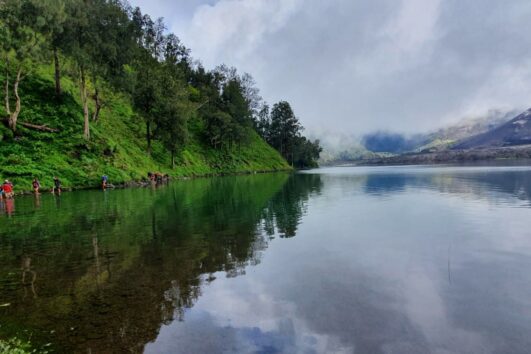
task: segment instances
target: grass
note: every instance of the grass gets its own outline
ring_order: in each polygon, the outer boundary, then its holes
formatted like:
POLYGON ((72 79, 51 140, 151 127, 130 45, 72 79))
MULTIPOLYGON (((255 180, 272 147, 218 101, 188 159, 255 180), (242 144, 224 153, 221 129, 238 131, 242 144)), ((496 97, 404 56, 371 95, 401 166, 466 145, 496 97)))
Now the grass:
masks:
MULTIPOLYGON (((0 179, 11 179, 17 191, 31 190, 31 182, 34 177, 39 178, 44 189, 51 189, 53 176, 58 175, 66 188, 97 187, 103 174, 108 175, 111 183, 116 184, 140 180, 146 177, 149 171, 166 173, 174 177, 196 176, 263 171, 285 170, 290 168, 282 157, 253 131, 249 144, 226 151, 215 150, 204 144, 199 133, 192 133, 189 141, 176 156, 177 166, 172 169, 170 155, 158 141, 154 142, 151 156, 147 155, 143 120, 133 110, 128 96, 106 89, 103 94, 105 105, 97 122, 91 122, 91 139, 88 143, 82 137, 83 123, 82 110, 78 97, 78 88, 71 79, 64 77, 62 83, 64 94, 60 100, 55 99, 52 67, 40 67, 35 73, 27 77, 21 84, 22 109, 18 121, 42 124, 59 129, 58 134, 31 130, 19 125, 16 136, 4 126, 0 125, 0 179)), ((0 116, 7 116, 2 105, 0 109, 0 116)), ((192 120, 190 125, 198 125, 192 120)))
POLYGON ((20 354, 43 353, 48 353, 49 351, 43 348, 38 349, 34 347, 34 345, 29 341, 25 341, 15 337, 7 339, 0 339, 0 353, 5 354, 20 354))

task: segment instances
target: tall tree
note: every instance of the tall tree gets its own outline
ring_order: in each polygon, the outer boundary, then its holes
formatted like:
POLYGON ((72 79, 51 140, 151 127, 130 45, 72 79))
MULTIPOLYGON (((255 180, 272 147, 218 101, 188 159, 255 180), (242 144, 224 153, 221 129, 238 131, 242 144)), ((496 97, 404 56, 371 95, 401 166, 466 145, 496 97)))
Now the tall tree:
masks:
POLYGON ((0 2, 0 31, 2 39, 1 49, 3 58, 5 63, 4 101, 5 109, 7 116, 7 123, 10 129, 14 132, 16 131, 18 118, 22 107, 19 91, 19 86, 24 77, 32 71, 42 53, 42 38, 36 29, 42 22, 38 15, 38 11, 33 2, 28 0, 5 0, 0 2), (14 107, 12 107, 13 99, 14 98, 14 107), (11 96, 11 91, 13 94, 13 98, 11 96))
POLYGON ((134 106, 141 114, 146 124, 147 153, 151 155, 152 145, 152 128, 157 118, 157 113, 159 97, 163 94, 160 83, 165 79, 161 73, 161 63, 164 59, 164 53, 165 41, 164 32, 165 28, 161 19, 154 21, 148 16, 144 14, 140 23, 142 29, 141 36, 138 40, 142 47, 137 53, 135 60, 135 71, 136 75, 133 90, 133 102, 134 106))
POLYGON ((140 113, 144 120, 146 125, 146 131, 147 153, 151 155, 152 143, 152 127, 156 120, 158 112, 158 103, 163 93, 159 84, 161 76, 158 70, 157 62, 152 58, 148 56, 136 69, 136 76, 133 94, 133 103, 136 110, 140 113))
POLYGON ((100 111, 103 106, 103 100, 101 96, 101 84, 103 80, 115 87, 120 87, 124 77, 124 66, 132 59, 134 52, 135 40, 134 35, 130 31, 129 19, 127 15, 119 2, 111 1, 95 1, 91 7, 91 11, 96 15, 91 19, 92 45, 89 52, 90 58, 90 70, 92 85, 95 91, 91 96, 94 101, 94 109, 92 120, 97 122, 100 111))
POLYGON ((271 113, 271 122, 269 132, 269 143, 280 152, 282 156, 293 164, 295 139, 301 135, 302 128, 289 103, 285 101, 281 101, 273 106, 271 113))
POLYGON ((249 129, 252 125, 252 113, 247 100, 245 99, 243 89, 238 79, 229 80, 224 87, 221 97, 223 111, 229 114, 232 118, 230 132, 231 130, 230 139, 230 144, 235 143, 239 146, 243 143, 247 143, 249 139, 249 129))
POLYGON ((264 103, 258 112, 257 118, 255 122, 255 129, 258 133, 265 141, 269 142, 270 140, 269 134, 271 122, 270 117, 270 111, 268 103, 264 103))
POLYGON ((240 84, 242 88, 242 92, 247 102, 249 108, 251 112, 255 127, 257 125, 257 121, 259 118, 259 113, 264 104, 263 99, 260 95, 260 92, 253 77, 249 73, 244 73, 239 79, 240 84))
POLYGON ((67 12, 65 0, 33 0, 39 9, 39 17, 42 22, 42 25, 39 29, 41 33, 45 38, 53 58, 55 87, 55 93, 57 97, 61 96, 62 91, 61 84, 61 68, 59 54, 60 48, 65 45, 64 29, 64 25, 67 19, 67 12))
POLYGON ((170 151, 172 168, 175 168, 175 157, 178 150, 184 146, 188 139, 188 134, 187 123, 190 115, 193 111, 184 79, 183 69, 180 65, 181 61, 187 56, 189 51, 181 45, 179 40, 175 35, 171 34, 165 38, 164 62, 161 65, 161 71, 164 78, 160 83, 163 94, 158 96, 159 114, 157 118, 157 136, 161 138, 163 145, 170 151))
POLYGON ((91 0, 71 0, 69 3, 67 20, 64 25, 65 33, 65 42, 68 45, 64 48, 73 60, 76 67, 76 76, 78 81, 84 121, 83 130, 83 135, 86 140, 90 140, 90 126, 88 100, 89 100, 87 84, 88 80, 89 70, 91 63, 91 52, 94 45, 97 45, 97 38, 92 26, 91 0))
POLYGON ((178 82, 174 80, 167 80, 164 86, 165 95, 161 96, 160 106, 157 129, 157 135, 161 140, 163 144, 169 151, 171 155, 171 164, 173 169, 175 166, 175 157, 178 150, 184 146, 188 139, 187 121, 192 111, 190 104, 188 103, 184 88, 180 86, 178 82))
POLYGON ((218 110, 210 111, 206 116, 205 133, 208 140, 209 145, 216 149, 220 149, 228 146, 230 142, 230 137, 232 134, 232 129, 234 126, 232 123, 232 119, 230 115, 222 111, 218 110))
POLYGON ((319 140, 311 141, 304 136, 300 136, 295 139, 294 144, 293 161, 293 165, 298 168, 311 168, 318 167, 317 161, 319 157, 322 150, 319 140))

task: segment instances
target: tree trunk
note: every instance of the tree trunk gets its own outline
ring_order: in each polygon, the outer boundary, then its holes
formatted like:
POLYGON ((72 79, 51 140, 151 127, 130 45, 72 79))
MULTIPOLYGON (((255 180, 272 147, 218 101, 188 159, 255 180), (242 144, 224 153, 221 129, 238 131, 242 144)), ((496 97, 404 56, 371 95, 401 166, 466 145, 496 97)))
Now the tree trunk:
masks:
POLYGON ((9 115, 8 120, 8 124, 10 129, 14 132, 16 131, 17 120, 21 109, 21 101, 20 97, 18 93, 18 89, 21 78, 22 70, 22 68, 19 68, 15 81, 13 85, 13 91, 15 98, 15 110, 9 115))
POLYGON ((89 114, 88 105, 88 100, 86 87, 86 83, 84 69, 80 67, 80 91, 83 108, 84 122, 84 138, 87 140, 91 139, 90 138, 89 114))
POLYGON ((148 121, 146 121, 146 131, 147 147, 147 151, 148 155, 151 155, 151 132, 150 127, 151 123, 148 119, 148 121))
POLYGON ((103 105, 100 98, 98 89, 96 86, 95 91, 93 98, 95 103, 95 111, 94 111, 92 120, 96 122, 99 118, 99 114, 101 109, 103 105))
POLYGON ((5 92, 4 94, 5 102, 5 109, 8 116, 12 115, 11 114, 10 108, 9 93, 9 62, 6 58, 5 77, 5 84, 4 88, 5 92))
POLYGON ((62 95, 61 80, 60 64, 59 61, 58 51, 56 47, 54 47, 53 50, 54 61, 55 79, 55 93, 58 98, 62 95))
POLYGON ((175 152, 173 149, 171 152, 172 168, 173 170, 175 167, 175 152))
POLYGON ((18 122, 18 124, 24 126, 24 127, 40 131, 51 132, 57 132, 60 130, 53 128, 48 127, 45 125, 38 125, 21 121, 22 122, 18 122))

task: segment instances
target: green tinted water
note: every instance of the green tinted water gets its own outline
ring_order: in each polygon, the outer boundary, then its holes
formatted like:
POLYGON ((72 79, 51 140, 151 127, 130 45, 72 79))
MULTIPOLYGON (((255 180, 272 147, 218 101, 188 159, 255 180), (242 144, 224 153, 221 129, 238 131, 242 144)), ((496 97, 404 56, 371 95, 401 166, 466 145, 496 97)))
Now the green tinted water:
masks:
POLYGON ((321 169, 293 175, 275 174, 188 180, 156 188, 79 192, 19 198, 0 207, 0 337, 18 336, 60 352, 100 353, 119 352, 177 353, 256 352, 267 353, 288 352, 424 353, 433 352, 470 353, 487 352, 526 353, 531 345, 531 215, 531 168, 530 167, 406 167, 321 169))

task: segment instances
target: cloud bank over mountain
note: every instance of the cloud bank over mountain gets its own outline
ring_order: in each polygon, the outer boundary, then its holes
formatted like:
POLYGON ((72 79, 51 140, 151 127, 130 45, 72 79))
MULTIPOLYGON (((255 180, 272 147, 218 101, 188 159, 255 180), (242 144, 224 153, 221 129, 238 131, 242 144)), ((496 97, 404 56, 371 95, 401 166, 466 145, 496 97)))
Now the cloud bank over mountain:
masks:
POLYGON ((235 66, 241 71, 251 73, 255 78, 265 99, 271 103, 283 99, 290 101, 302 122, 311 131, 348 131, 359 135, 376 130, 389 130, 412 133, 430 130, 459 120, 465 116, 479 116, 493 109, 527 109, 531 103, 531 2, 524 0, 505 2, 494 0, 363 0, 359 1, 343 0, 179 0, 135 0, 131 2, 155 17, 163 16, 172 30, 192 49, 193 56, 201 60, 208 69, 222 63, 235 66))

